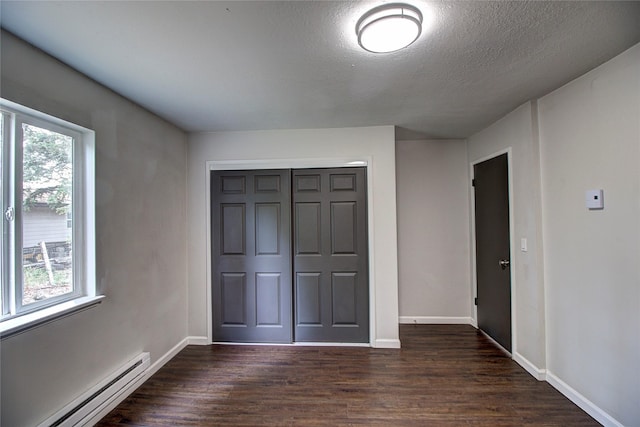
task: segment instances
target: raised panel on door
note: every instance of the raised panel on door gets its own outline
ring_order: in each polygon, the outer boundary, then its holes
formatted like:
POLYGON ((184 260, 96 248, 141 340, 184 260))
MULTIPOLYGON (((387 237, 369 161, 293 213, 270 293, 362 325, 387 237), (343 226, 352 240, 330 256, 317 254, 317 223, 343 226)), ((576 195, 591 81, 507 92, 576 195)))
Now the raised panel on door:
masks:
POLYGON ((332 325, 346 327, 350 326, 357 327, 357 310, 358 300, 357 291, 358 277, 356 272, 332 273, 332 325))
POLYGON ((321 273, 315 272, 299 272, 295 274, 296 315, 298 324, 308 326, 322 326, 321 287, 321 273))
POLYGON ((321 203, 317 202, 312 202, 308 203, 295 203, 295 248, 296 254, 315 255, 320 255, 322 242, 321 229, 321 203))
POLYGON ((256 256, 265 255, 279 255, 280 251, 281 219, 280 203, 256 203, 255 208, 256 252, 256 256))
POLYGON ((213 341, 287 343, 292 342, 291 235, 290 170, 264 170, 260 171, 212 171, 211 176, 211 211, 213 337, 213 341))
POLYGON ((247 327, 246 306, 246 274, 242 273, 220 273, 221 295, 221 309, 222 325, 238 327, 238 326, 247 327))
MULTIPOLYGON (((282 304, 281 297, 283 284, 281 280, 281 273, 256 273, 256 323, 257 327, 282 327, 282 304)), ((290 286, 286 282, 284 286, 290 286)))
POLYGON ((221 238, 221 255, 244 255, 245 251, 246 235, 246 226, 245 203, 220 204, 221 218, 219 231, 221 238))
POLYGON ((369 342, 369 302, 366 200, 366 170, 362 168, 331 169, 294 170, 292 175, 294 226, 294 276, 296 280, 294 291, 295 316, 294 333, 295 341, 305 342, 369 342))
POLYGON ((357 202, 330 202, 331 228, 331 232, 332 254, 355 254, 357 246, 357 202))

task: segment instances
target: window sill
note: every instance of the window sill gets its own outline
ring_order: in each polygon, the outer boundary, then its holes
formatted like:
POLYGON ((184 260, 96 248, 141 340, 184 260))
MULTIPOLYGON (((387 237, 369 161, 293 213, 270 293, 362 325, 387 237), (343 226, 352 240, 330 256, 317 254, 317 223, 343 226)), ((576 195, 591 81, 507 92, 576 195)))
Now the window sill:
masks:
POLYGON ((31 313, 27 314, 0 322, 0 339, 5 339, 51 322, 56 320, 90 308, 100 303, 105 297, 102 295, 98 296, 82 297, 31 313))

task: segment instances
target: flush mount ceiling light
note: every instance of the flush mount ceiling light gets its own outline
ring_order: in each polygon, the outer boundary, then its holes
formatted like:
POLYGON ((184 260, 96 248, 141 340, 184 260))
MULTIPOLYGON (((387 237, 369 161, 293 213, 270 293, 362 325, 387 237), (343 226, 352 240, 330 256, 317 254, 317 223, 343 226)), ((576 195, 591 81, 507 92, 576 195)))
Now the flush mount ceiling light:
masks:
POLYGON ((399 3, 380 5, 366 13, 357 21, 356 30, 359 45, 367 51, 375 53, 386 53, 396 51, 411 45, 421 35, 423 16, 419 9, 411 5, 399 3))

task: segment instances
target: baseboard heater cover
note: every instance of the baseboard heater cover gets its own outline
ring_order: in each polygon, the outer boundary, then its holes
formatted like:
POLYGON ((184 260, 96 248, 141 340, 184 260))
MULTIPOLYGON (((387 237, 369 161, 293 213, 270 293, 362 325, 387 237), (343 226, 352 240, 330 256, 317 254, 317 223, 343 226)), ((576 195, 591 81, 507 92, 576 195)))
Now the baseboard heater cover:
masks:
POLYGON ((80 396, 43 422, 37 427, 65 427, 80 426, 84 425, 83 420, 87 420, 103 408, 124 391, 126 387, 144 373, 150 367, 150 353, 144 352, 131 360, 95 386, 80 396))

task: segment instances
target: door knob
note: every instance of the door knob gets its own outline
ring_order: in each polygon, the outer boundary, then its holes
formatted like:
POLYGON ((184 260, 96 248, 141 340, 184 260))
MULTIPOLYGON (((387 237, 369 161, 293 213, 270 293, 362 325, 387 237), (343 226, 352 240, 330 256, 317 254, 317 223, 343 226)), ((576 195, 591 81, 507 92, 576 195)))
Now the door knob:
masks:
POLYGON ((499 264, 502 270, 506 270, 505 269, 510 266, 510 261, 508 259, 504 259, 499 261, 499 264))

